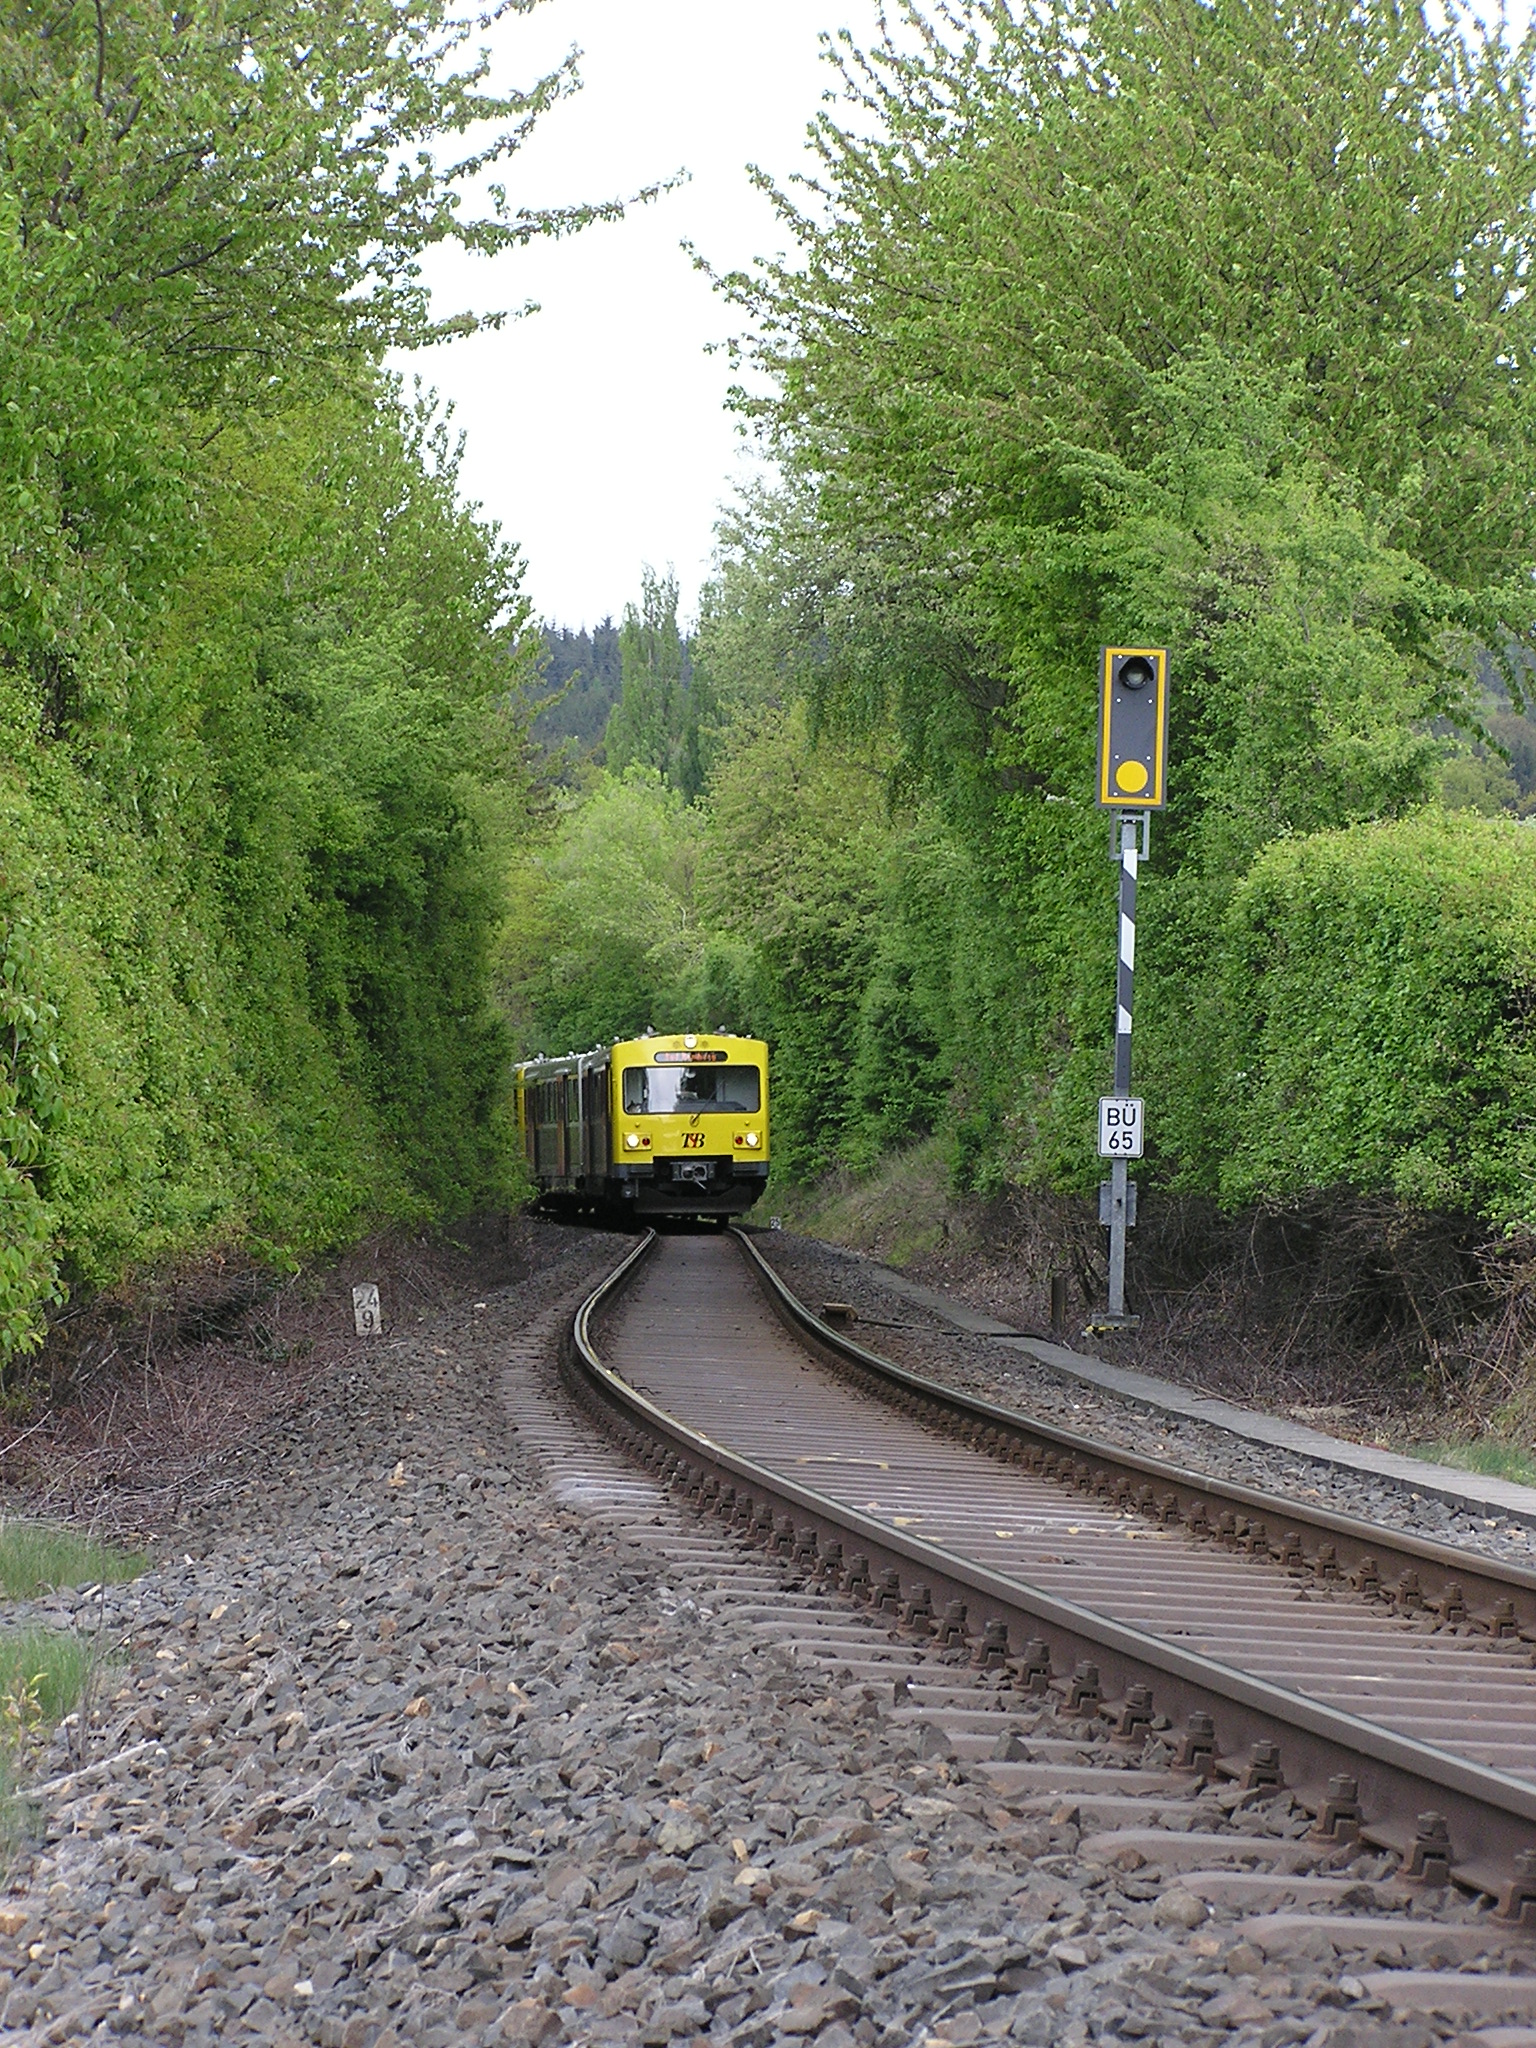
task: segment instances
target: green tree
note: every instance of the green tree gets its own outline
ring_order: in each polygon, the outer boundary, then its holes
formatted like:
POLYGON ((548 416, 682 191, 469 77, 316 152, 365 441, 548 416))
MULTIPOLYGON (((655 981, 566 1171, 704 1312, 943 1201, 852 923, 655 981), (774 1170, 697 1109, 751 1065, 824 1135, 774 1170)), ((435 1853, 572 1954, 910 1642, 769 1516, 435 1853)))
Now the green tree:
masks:
POLYGON ((671 1029, 725 1021, 699 1014, 706 952, 694 901, 701 820, 651 766, 632 765, 621 775, 606 773, 567 807, 547 845, 531 854, 514 874, 498 964, 498 986, 516 1039, 524 1051, 566 1052, 652 1028, 671 1029))
MULTIPOLYGON (((473 320, 433 321, 420 273, 422 250, 445 239, 488 252, 567 230, 616 206, 522 209, 494 179, 545 110, 576 83, 572 60, 520 91, 491 91, 488 52, 469 48, 483 21, 442 1, 252 0, 237 9, 202 3, 170 12, 132 0, 66 1, 58 7, 17 6, 0 27, 0 144, 10 228, 51 328, 82 319, 93 340, 110 331, 125 352, 144 351, 192 404, 231 400, 242 410, 290 369, 332 356, 372 363, 383 347, 461 330, 473 320)), ((527 11, 531 0, 510 0, 496 11, 527 11)))
POLYGON ((418 265, 437 241, 493 250, 580 225, 593 209, 525 210, 487 179, 575 79, 567 64, 521 92, 493 92, 472 17, 434 0, 267 0, 164 10, 139 0, 10 9, 0 27, 0 1001, 0 1367, 35 1343, 63 1287, 107 1285, 132 1267, 238 1241, 287 1260, 382 1217, 445 1214, 503 1190, 504 1026, 490 1005, 489 955, 508 845, 528 831, 527 739, 507 707, 533 662, 516 555, 463 503, 447 424, 379 373, 381 351, 474 323, 432 321, 418 265))
POLYGON ((1258 850, 1278 837, 1404 814, 1438 794, 1443 729, 1475 725, 1480 649, 1506 656, 1533 627, 1527 504, 1533 479, 1531 242, 1536 44, 1372 0, 1286 11, 1263 0, 1066 0, 1030 8, 960 0, 952 7, 905 6, 895 32, 867 53, 841 49, 855 118, 822 117, 816 205, 777 199, 800 253, 728 284, 755 317, 767 395, 741 396, 782 455, 790 489, 747 534, 737 578, 773 587, 819 731, 898 740, 897 791, 930 792, 970 883, 956 907, 950 985, 973 991, 958 1013, 952 1124, 985 1132, 995 1165, 1084 1186, 1095 1176, 1089 1108, 1106 1077, 1114 923, 1102 822, 1091 803, 1097 649, 1106 639, 1163 642, 1175 649, 1171 809, 1158 823, 1143 926, 1141 1058, 1169 1173, 1214 1186, 1219 1126, 1212 970, 1229 895, 1258 850))
POLYGON ((0 26, 0 437, 0 660, 29 673, 44 715, 60 728, 93 725, 102 750, 124 752, 111 731, 146 715, 131 693, 135 626, 196 546, 199 453, 231 418, 272 414, 325 382, 358 377, 365 393, 383 348, 435 335, 418 269, 423 250, 446 238, 490 250, 579 225, 594 209, 524 211, 491 183, 488 212, 464 205, 464 189, 513 153, 538 115, 575 82, 568 66, 508 95, 487 90, 487 58, 465 52, 475 21, 436 0, 339 6, 331 0, 262 0, 235 13, 213 5, 166 13, 139 0, 69 1, 59 9, 13 9, 0 26), (474 127, 482 145, 456 153, 451 144, 474 127))
POLYGON ((1532 257, 1532 34, 1515 47, 1459 9, 1443 24, 1386 0, 1323 0, 1300 12, 1261 0, 1048 0, 1038 7, 974 0, 929 10, 905 0, 897 33, 843 67, 860 119, 842 128, 830 111, 818 120, 822 207, 806 211, 777 195, 803 256, 733 283, 765 322, 759 358, 777 387, 758 407, 820 483, 827 510, 864 533, 901 539, 928 563, 991 518, 1018 517, 1052 487, 1041 461, 1060 444, 1128 454, 1153 376, 1209 347, 1300 386, 1301 430, 1391 512, 1393 527, 1436 572, 1481 589, 1508 579, 1528 553, 1520 491, 1533 431, 1525 367, 1536 316, 1522 285, 1532 257))
POLYGON ((707 924, 751 947, 761 967, 761 1020, 775 1047, 775 1146, 778 1159, 794 1173, 815 1174, 841 1155, 859 1112, 853 1082, 859 1047, 860 1008, 875 956, 881 867, 887 836, 882 783, 877 771, 831 748, 811 743, 802 714, 767 712, 738 726, 712 785, 710 823, 700 867, 699 898, 707 924))
POLYGON ((677 620, 678 586, 673 573, 659 579, 648 566, 642 570, 642 601, 627 607, 620 632, 621 692, 608 721, 605 743, 607 765, 619 772, 636 763, 654 769, 690 801, 700 794, 705 779, 707 735, 711 711, 707 689, 690 671, 689 650, 677 620))

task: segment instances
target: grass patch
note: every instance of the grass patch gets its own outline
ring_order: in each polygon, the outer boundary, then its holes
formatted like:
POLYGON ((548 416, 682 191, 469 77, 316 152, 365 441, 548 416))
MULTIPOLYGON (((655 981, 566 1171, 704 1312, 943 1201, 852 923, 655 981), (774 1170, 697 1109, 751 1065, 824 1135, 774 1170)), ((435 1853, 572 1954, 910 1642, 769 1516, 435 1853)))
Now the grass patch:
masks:
MULTIPOLYGON (((70 1631, 31 1624, 13 1628, 0 1627, 0 1869, 31 1830, 35 1820, 16 1788, 33 1772, 49 1734, 77 1711, 84 1726, 104 1665, 102 1641, 70 1631)), ((0 1521, 0 1595, 22 1601, 48 1588, 125 1581, 147 1567, 148 1558, 92 1539, 68 1527, 18 1520, 0 1521)))
POLYGON ((42 1746, 54 1727, 91 1697, 101 1666, 100 1647, 74 1632, 29 1627, 0 1631, 0 1874, 11 1856, 36 1829, 36 1815, 17 1788, 35 1773, 42 1746))
POLYGON ((61 1721, 78 1710, 84 1715, 103 1668, 100 1646, 74 1632, 29 1627, 0 1631, 0 1875, 4 1874, 11 1858, 36 1832, 39 1816, 19 1789, 35 1777, 46 1739, 61 1721))
POLYGON ((67 1527, 16 1520, 0 1522, 0 1593, 12 1598, 29 1598, 45 1588, 85 1584, 116 1583, 132 1578, 148 1565, 145 1557, 90 1539, 67 1527))
POLYGON ((1484 1438, 1410 1446, 1410 1454, 1415 1457, 1529 1486, 1536 1487, 1536 1460, 1517 1446, 1496 1438, 1484 1438))
POLYGON ((16 1630, 0 1630, 0 1742, 15 1748, 63 1719, 78 1706, 98 1661, 98 1647, 74 1632, 30 1627, 16 1630))

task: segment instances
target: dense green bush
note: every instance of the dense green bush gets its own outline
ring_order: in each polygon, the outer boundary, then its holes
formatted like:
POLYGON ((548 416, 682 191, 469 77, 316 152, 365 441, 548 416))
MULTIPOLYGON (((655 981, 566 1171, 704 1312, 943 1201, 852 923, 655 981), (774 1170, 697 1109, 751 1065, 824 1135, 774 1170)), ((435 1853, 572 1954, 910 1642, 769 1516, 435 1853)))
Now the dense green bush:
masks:
POLYGON ((204 554, 136 661, 199 715, 189 731, 123 723, 112 731, 153 757, 137 777, 48 732, 22 678, 0 666, 11 758, 0 792, 9 1072, 7 1282, 13 1346, 36 1329, 35 1312, 65 1284, 107 1285, 129 1267, 236 1239, 290 1254, 340 1238, 366 1218, 453 1210, 494 1193, 502 1170, 493 1112, 502 1081, 506 1032, 489 1004, 488 968, 497 875, 474 793, 494 775, 505 790, 516 739, 491 698, 506 676, 496 620, 510 589, 491 540, 454 505, 452 472, 422 461, 410 422, 359 403, 271 422, 258 454, 226 436, 219 477, 205 479, 204 554), (336 494, 348 502, 345 526, 316 506, 336 494))
POLYGON ((484 178, 572 81, 568 65, 506 96, 487 91, 473 23, 443 0, 256 0, 236 13, 131 0, 66 1, 0 18, 0 1150, 0 1369, 40 1341, 47 1311, 70 1286, 103 1287, 143 1264, 237 1243, 287 1259, 379 1220, 459 1211, 504 1186, 505 1027, 490 1004, 489 957, 509 847, 529 824, 524 738, 509 709, 529 662, 517 557, 459 498, 456 449, 429 403, 410 403, 379 367, 385 349, 433 334, 419 260, 432 243, 507 249, 586 216, 523 210, 484 178))
POLYGON ((1263 851, 1242 883, 1229 913, 1222 1028, 1224 1057, 1207 1082, 1207 1113, 1222 1134, 1220 1186, 1228 1200, 1284 1199, 1316 1187, 1392 1193, 1415 1206, 1478 1213, 1502 1223, 1536 1224, 1536 830, 1510 821, 1426 812, 1408 819, 1278 843, 1263 851))

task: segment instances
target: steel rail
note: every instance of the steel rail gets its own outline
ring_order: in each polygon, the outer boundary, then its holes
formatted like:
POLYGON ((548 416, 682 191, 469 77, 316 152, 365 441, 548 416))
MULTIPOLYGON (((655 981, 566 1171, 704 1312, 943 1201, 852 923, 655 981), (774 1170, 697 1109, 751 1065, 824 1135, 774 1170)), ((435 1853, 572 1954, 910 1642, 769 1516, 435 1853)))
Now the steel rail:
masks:
MULTIPOLYGON (((1287 1785, 1327 1832, 1347 1841, 1353 1831, 1401 1853, 1404 1872, 1495 1894, 1506 1920, 1536 1920, 1536 1785, 1313 1698, 1078 1603, 863 1512, 724 1444, 651 1400, 602 1361, 593 1334, 594 1320, 634 1276, 657 1243, 650 1231, 580 1304, 562 1345, 562 1369, 570 1392, 633 1452, 705 1509, 724 1507, 746 1535, 813 1571, 856 1539, 863 1585, 893 1569, 912 1594, 953 1603, 946 1618, 978 1660, 1008 1665, 1023 1685, 1087 1712, 1114 1713, 1113 1702, 1136 1703, 1136 1722, 1145 1725, 1149 1707, 1168 1728, 1189 1717, 1181 1754, 1192 1769, 1209 1769, 1253 1787, 1266 1781, 1257 1759, 1279 1736, 1287 1785)), ((927 1398, 1033 1429, 1038 1426, 905 1372, 850 1343, 809 1313, 749 1245, 753 1268, 773 1282, 768 1294, 804 1343, 879 1376, 882 1368, 927 1398)))
POLYGON ((1289 1497, 1210 1477, 1074 1431, 1065 1430, 921 1375, 863 1347, 824 1321, 801 1302, 740 1228, 732 1231, 775 1310, 795 1335, 840 1368, 855 1367, 883 1389, 898 1389, 942 1413, 956 1414, 1003 1434, 1002 1455, 1023 1448, 1025 1464, 1041 1470, 1044 1450, 1067 1453, 1068 1466, 1053 1475, 1167 1522, 1176 1521, 1228 1547, 1269 1551, 1278 1561, 1322 1579, 1335 1578, 1408 1611, 1422 1609, 1449 1619, 1464 1609, 1467 1625, 1492 1635, 1517 1636, 1536 1645, 1536 1570, 1289 1497), (1305 1531, 1316 1538, 1310 1551, 1303 1539, 1287 1551, 1286 1535, 1305 1531), (1136 1479, 1156 1490, 1154 1499, 1137 1498, 1136 1479), (1395 1580, 1382 1569, 1384 1559, 1396 1562, 1395 1580), (1222 1528, 1222 1508, 1233 1515, 1231 1527, 1222 1528))

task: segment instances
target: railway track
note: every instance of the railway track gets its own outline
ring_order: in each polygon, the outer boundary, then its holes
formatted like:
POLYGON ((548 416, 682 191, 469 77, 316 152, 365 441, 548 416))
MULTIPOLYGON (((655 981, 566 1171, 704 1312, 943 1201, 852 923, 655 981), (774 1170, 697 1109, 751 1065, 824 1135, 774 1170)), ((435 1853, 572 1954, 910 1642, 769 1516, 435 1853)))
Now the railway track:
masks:
MULTIPOLYGON (((822 1616, 805 1648, 892 1683, 995 1794, 1034 1811, 1065 1807, 1105 1851, 1178 1871, 1199 1896, 1302 1909, 1313 1937, 1350 1888, 1328 1868, 1375 1849, 1395 1871, 1394 1938, 1402 1936, 1401 1895, 1481 1900, 1471 1925, 1485 1957, 1475 2009, 1536 2015, 1536 1976, 1520 1974, 1536 1909, 1536 1573, 1315 1508, 1218 1482, 1053 1429, 928 1381, 879 1359, 796 1301, 744 1237, 643 1239, 583 1304, 567 1337, 567 1384, 670 1493, 755 1539, 810 1594, 839 1593, 865 1610, 838 1635, 822 1616), (1284 1787, 1313 1818, 1306 1844, 1284 1840, 1239 1871, 1190 1817, 1243 1810, 1284 1787), (1082 1735, 1091 1728, 1106 1744, 1085 1763, 1082 1735), (1500 1948, 1513 1953, 1512 1975, 1488 1968, 1500 1948)), ((1289 1939, 1287 1913, 1272 1911, 1254 1939, 1289 1939)), ((1395 1969, 1384 1997, 1400 1998, 1420 1973, 1395 1969)), ((1356 1914, 1350 1922, 1366 1950, 1379 1931, 1356 1914)))

